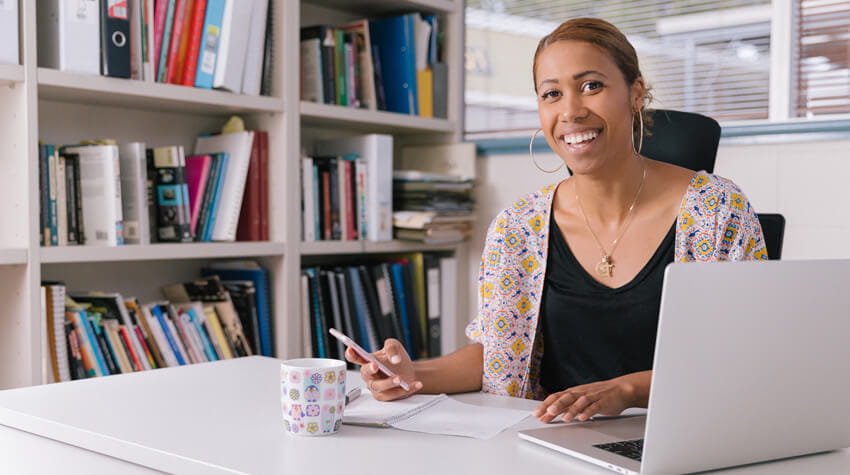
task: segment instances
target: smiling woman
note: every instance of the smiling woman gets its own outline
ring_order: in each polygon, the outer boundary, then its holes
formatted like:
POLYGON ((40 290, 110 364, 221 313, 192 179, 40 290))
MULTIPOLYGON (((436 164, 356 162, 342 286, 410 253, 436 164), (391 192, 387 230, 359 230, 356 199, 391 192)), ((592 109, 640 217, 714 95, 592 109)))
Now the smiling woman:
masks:
POLYGON ((534 415, 547 422, 557 417, 586 419, 595 414, 614 415, 629 407, 647 407, 664 266, 671 262, 766 259, 763 238, 755 213, 741 190, 732 182, 704 171, 696 172, 643 157, 640 150, 644 128, 651 118, 645 108, 651 98, 632 46, 614 25, 599 19, 585 18, 567 21, 541 40, 535 54, 533 75, 541 130, 551 148, 573 172, 572 177, 521 198, 497 215, 490 225, 480 267, 478 314, 467 328, 467 336, 477 342, 441 358, 411 364, 400 344, 391 340, 375 355, 399 376, 384 378, 371 363, 349 352, 346 357, 362 366, 362 377, 380 400, 397 399, 416 392, 455 392, 481 389, 496 394, 543 399, 534 415), (410 391, 399 388, 401 379, 410 383, 410 391))

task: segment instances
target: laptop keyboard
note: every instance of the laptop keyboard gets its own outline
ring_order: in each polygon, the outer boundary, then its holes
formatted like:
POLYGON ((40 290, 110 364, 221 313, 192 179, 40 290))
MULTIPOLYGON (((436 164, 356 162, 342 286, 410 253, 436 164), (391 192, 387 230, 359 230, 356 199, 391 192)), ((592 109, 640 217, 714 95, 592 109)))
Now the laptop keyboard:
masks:
POLYGON ((628 440, 602 444, 592 445, 594 447, 614 453, 641 462, 643 445, 644 439, 635 439, 633 440, 628 440))

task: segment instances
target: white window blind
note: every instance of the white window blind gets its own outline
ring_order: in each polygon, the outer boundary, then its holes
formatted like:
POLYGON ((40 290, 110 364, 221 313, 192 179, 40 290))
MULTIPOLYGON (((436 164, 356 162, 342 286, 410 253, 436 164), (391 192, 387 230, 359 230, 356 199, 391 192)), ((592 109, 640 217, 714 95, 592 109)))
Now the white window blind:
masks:
POLYGON ((469 0, 467 4, 466 131, 469 136, 510 135, 511 131, 524 134, 537 128, 536 99, 532 86, 531 64, 537 41, 564 20, 579 17, 599 17, 611 22, 624 32, 637 51, 644 76, 652 87, 655 100, 651 107, 698 112, 723 121, 757 120, 768 118, 771 21, 771 3, 763 0, 708 1, 704 0, 634 0, 585 2, 558 0, 469 0))
POLYGON ((817 115, 843 113, 850 113, 850 0, 795 0, 796 11, 798 20, 798 33, 797 56, 799 60, 796 66, 797 81, 795 110, 798 117, 811 117, 817 115))

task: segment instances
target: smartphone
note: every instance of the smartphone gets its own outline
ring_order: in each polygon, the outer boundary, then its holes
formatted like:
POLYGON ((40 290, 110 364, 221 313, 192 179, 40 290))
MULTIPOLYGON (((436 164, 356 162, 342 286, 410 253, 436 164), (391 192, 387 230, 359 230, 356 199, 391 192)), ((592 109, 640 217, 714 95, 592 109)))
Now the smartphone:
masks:
MULTIPOLYGON (((376 364, 381 372, 390 378, 398 376, 378 360, 353 340, 341 332, 331 327, 328 332, 348 347, 352 348, 358 355, 367 360, 376 364)), ((409 391, 411 387, 402 379, 400 378, 400 385, 405 391, 409 391)))

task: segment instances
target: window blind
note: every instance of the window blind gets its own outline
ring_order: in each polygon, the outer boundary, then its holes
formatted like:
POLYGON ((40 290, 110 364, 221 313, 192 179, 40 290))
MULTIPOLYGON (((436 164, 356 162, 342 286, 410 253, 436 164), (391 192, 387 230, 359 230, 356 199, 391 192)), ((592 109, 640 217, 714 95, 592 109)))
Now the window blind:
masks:
POLYGON ((816 115, 842 113, 850 112, 850 0, 795 0, 798 23, 798 31, 796 75, 797 81, 795 111, 798 117, 811 117, 816 115))
POLYGON ((584 2, 557 0, 469 0, 467 4, 466 119, 466 131, 469 136, 510 135, 511 131, 525 134, 539 126, 531 76, 531 62, 537 41, 567 19, 581 17, 599 17, 611 22, 624 32, 637 51, 644 76, 652 88, 655 99, 651 107, 697 112, 725 121, 766 119, 768 115, 770 52, 771 4, 762 0, 635 0, 584 2))

